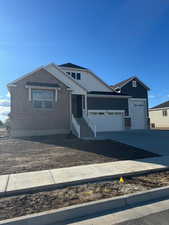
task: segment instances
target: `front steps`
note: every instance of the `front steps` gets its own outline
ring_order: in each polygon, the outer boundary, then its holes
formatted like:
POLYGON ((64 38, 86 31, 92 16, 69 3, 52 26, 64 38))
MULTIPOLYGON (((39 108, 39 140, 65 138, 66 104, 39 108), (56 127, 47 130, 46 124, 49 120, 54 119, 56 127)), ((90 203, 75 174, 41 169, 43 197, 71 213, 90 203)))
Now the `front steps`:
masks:
POLYGON ((80 138, 93 138, 94 136, 93 132, 84 119, 85 118, 76 118, 77 121, 80 126, 80 138))

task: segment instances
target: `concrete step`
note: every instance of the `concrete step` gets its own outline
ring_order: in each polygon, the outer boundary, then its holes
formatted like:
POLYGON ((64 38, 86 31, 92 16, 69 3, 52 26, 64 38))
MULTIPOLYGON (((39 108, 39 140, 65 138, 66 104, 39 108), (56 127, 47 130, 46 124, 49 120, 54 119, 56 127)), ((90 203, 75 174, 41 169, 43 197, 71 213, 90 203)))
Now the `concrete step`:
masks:
POLYGON ((82 139, 83 138, 89 137, 93 137, 94 136, 93 132, 84 119, 85 118, 76 118, 76 119, 80 126, 80 131, 82 139))

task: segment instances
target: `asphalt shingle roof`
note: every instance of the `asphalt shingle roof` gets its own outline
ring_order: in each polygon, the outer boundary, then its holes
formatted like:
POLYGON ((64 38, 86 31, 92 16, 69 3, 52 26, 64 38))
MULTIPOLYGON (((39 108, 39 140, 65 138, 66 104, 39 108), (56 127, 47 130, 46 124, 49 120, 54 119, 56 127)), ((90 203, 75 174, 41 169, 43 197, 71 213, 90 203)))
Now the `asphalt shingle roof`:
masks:
POLYGON ((167 102, 162 103, 151 108, 151 109, 162 108, 169 107, 169 101, 165 101, 167 102))
POLYGON ((88 69, 83 67, 82 67, 75 64, 70 63, 67 63, 59 65, 59 67, 66 67, 70 68, 83 69, 88 69))
POLYGON ((135 76, 133 76, 129 78, 120 82, 115 84, 116 85, 113 85, 109 86, 113 89, 115 89, 117 87, 121 88, 122 87, 129 82, 133 80, 137 80, 139 82, 148 90, 150 90, 148 86, 147 86, 140 80, 135 76))
POLYGON ((121 87, 126 83, 131 80, 135 78, 136 77, 131 77, 127 79, 115 84, 116 85, 114 85, 109 86, 114 89, 114 88, 119 87, 121 87))

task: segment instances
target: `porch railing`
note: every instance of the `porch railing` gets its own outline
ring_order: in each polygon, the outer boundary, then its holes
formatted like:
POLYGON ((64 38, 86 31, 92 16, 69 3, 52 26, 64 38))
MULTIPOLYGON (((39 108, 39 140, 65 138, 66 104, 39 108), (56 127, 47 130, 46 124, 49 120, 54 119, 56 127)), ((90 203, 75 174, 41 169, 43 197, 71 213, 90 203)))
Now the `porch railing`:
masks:
POLYGON ((73 115, 72 113, 72 125, 76 132, 78 137, 80 138, 80 126, 77 121, 73 115))
POLYGON ((88 125, 91 129, 94 135, 95 138, 96 136, 96 125, 90 120, 85 111, 83 111, 83 117, 88 125))

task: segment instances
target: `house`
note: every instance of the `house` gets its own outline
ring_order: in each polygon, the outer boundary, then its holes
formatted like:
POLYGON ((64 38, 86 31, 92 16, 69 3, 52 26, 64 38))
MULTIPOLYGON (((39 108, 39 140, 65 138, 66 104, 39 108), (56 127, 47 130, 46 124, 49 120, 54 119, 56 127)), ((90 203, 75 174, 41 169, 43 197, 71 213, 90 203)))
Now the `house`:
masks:
POLYGON ((163 129, 169 128, 169 101, 167 101, 165 102, 160 104, 149 109, 149 113, 151 126, 153 128, 165 128, 163 129))
POLYGON ((111 87, 89 69, 74 64, 68 63, 57 65, 52 63, 45 66, 43 66, 31 72, 8 84, 8 88, 11 95, 11 111, 10 115, 11 121, 11 135, 15 137, 24 136, 46 135, 66 133, 72 132, 79 137, 95 137, 98 132, 103 132, 120 131, 128 129, 148 129, 148 104, 147 91, 150 89, 136 77, 132 77, 111 87))

